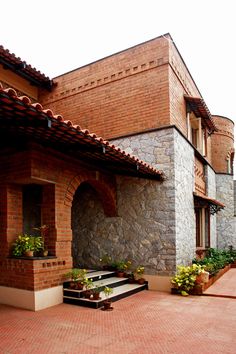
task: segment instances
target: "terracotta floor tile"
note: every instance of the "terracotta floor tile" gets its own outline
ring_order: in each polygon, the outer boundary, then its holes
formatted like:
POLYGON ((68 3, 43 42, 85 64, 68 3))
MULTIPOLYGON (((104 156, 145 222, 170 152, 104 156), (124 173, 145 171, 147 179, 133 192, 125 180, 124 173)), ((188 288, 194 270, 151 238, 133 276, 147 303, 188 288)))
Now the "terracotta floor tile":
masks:
POLYGON ((209 295, 215 296, 230 297, 230 296, 236 298, 236 268, 232 268, 227 272, 205 291, 204 294, 209 295))
POLYGON ((41 311, 33 312, 0 305, 0 354, 110 354, 163 354, 167 353, 196 354, 216 354, 221 353, 236 354, 236 300, 229 298, 221 298, 205 296, 200 297, 196 296, 183 297, 152 291, 145 291, 114 303, 114 311, 110 312, 78 307, 71 305, 63 304, 41 311))

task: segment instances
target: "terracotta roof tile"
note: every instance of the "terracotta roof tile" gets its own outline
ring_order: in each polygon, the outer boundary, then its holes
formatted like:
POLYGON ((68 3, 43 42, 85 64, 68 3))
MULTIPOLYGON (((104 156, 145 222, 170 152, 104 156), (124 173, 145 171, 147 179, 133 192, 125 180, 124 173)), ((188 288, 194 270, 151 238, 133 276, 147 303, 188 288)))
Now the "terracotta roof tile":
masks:
POLYGON ((14 71, 19 74, 19 75, 24 77, 35 84, 46 88, 48 89, 52 87, 53 83, 51 79, 45 75, 35 68, 28 64, 20 58, 18 57, 13 53, 12 53, 7 49, 5 49, 1 44, 0 47, 0 63, 10 70, 14 71))
POLYGON ((196 117, 201 117, 205 120, 206 124, 211 131, 216 131, 217 129, 214 122, 210 112, 203 98, 199 97, 194 97, 185 95, 184 97, 186 102, 189 107, 191 111, 193 111, 196 117))
POLYGON ((5 121, 11 122, 13 127, 17 116, 17 124, 15 128, 19 130, 19 124, 25 135, 32 135, 42 141, 46 140, 52 144, 56 143, 61 144, 70 142, 70 146, 78 144, 86 150, 83 152, 74 151, 77 157, 85 155, 87 159, 103 163, 115 173, 119 175, 119 169, 123 170, 123 174, 131 175, 162 180, 164 177, 164 173, 158 170, 134 156, 129 154, 100 137, 86 129, 81 129, 79 125, 74 125, 70 120, 64 120, 63 116, 54 114, 52 110, 48 109, 44 109, 40 103, 31 103, 31 99, 25 96, 18 97, 15 90, 10 88, 4 90, 0 83, 0 123, 3 127, 5 121), (50 120, 50 127, 38 127, 33 130, 35 120, 38 123, 47 121, 50 120), (28 120, 32 125, 32 127, 24 123, 28 120), (92 153, 89 148, 94 149, 92 153), (113 167, 108 165, 113 163, 113 167), (87 152, 85 147, 87 147, 87 152))

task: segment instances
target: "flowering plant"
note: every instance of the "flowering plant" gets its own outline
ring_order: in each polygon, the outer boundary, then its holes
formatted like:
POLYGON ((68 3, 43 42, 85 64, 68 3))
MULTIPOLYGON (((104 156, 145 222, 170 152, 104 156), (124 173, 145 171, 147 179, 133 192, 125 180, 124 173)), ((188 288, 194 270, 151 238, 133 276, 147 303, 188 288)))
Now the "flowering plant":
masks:
POLYGON ((194 264, 190 266, 177 266, 178 270, 176 275, 172 277, 171 282, 174 286, 174 287, 180 291, 181 295, 186 296, 188 295, 190 290, 195 286, 196 279, 198 275, 199 275, 203 272, 205 267, 201 265, 194 264))
POLYGON ((142 276, 144 274, 144 270, 145 270, 144 266, 141 265, 137 267, 135 271, 135 272, 138 276, 142 276))
POLYGON ((26 251, 34 251, 36 252, 42 249, 43 247, 43 241, 41 236, 33 236, 26 234, 21 234, 23 235, 19 235, 16 240, 13 244, 13 250, 12 252, 14 256, 23 256, 26 251))

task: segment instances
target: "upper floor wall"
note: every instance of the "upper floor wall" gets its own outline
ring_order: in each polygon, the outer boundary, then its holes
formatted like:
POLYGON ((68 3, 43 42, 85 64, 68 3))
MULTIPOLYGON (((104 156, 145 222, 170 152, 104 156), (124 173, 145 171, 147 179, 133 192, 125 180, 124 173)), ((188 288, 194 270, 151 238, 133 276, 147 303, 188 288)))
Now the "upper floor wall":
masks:
POLYGON ((217 173, 226 173, 233 174, 233 170, 234 148, 234 123, 229 119, 225 117, 215 115, 213 117, 217 130, 211 137, 212 149, 212 165, 217 173))
POLYGON ((53 80, 56 84, 51 93, 41 92, 40 101, 46 106, 64 115, 67 119, 108 139, 113 139, 171 125, 175 125, 190 141, 211 164, 211 138, 203 117, 199 117, 196 111, 189 111, 192 117, 188 117, 187 103, 185 97, 194 97, 202 100, 202 107, 211 120, 211 116, 191 75, 179 52, 172 40, 171 36, 167 34, 105 58, 60 76, 53 80))
POLYGON ((58 77, 53 80, 58 84, 50 95, 42 94, 40 98, 43 104, 61 113, 74 122, 107 139, 110 139, 129 134, 136 133, 170 124, 169 99, 169 83, 168 70, 169 42, 165 37, 160 37, 98 61, 58 77))

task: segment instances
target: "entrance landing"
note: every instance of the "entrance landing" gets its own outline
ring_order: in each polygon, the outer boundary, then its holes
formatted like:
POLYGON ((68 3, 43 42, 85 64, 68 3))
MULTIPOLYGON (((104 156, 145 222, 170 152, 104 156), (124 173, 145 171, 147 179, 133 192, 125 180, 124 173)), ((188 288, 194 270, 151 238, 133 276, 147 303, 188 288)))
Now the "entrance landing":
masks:
POLYGON ((232 268, 227 272, 222 276, 222 277, 217 280, 214 284, 204 291, 203 295, 219 297, 232 298, 236 299, 236 268, 232 268))

